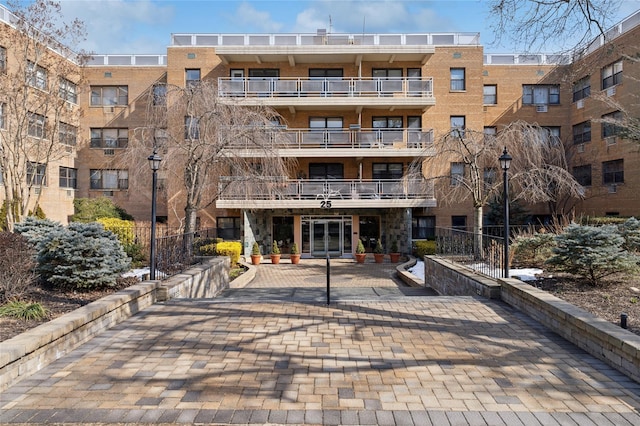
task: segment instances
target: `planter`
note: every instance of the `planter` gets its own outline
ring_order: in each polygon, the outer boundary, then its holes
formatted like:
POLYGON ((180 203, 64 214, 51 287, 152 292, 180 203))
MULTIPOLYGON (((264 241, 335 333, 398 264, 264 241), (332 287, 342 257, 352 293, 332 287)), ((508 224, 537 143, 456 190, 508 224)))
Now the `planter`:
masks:
POLYGON ((385 254, 382 254, 374 253, 374 257, 375 263, 383 263, 385 254))
POLYGON ((356 253, 355 256, 357 263, 364 263, 366 258, 366 253, 356 253))
POLYGON ((398 263, 400 259, 401 255, 400 253, 391 253, 389 254, 390 258, 390 261, 393 263, 398 263))
POLYGON ((272 254, 270 255, 271 263, 274 264, 279 264, 280 262, 281 254, 272 254))
POLYGON ((300 254, 292 254, 290 255, 291 263, 294 264, 298 264, 300 260, 300 254))
POLYGON ((252 253, 251 258, 252 265, 259 265, 261 261, 261 255, 253 255, 252 253))

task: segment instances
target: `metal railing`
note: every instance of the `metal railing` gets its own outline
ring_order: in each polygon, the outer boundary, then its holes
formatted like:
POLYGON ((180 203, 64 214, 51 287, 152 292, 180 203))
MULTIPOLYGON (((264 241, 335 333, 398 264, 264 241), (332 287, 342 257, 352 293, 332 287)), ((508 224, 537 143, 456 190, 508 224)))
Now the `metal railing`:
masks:
MULTIPOLYGON (((274 148, 281 149, 311 149, 315 148, 328 149, 368 149, 372 148, 383 149, 424 149, 433 145, 433 129, 424 131, 413 129, 364 129, 360 130, 334 129, 282 129, 268 132, 269 140, 274 148)), ((255 142, 248 138, 238 138, 229 144, 230 148, 251 149, 255 148, 255 142)))
POLYGON ((484 234, 478 235, 470 231, 450 228, 436 228, 436 254, 441 258, 466 266, 474 271, 492 278, 502 278, 504 273, 504 238, 493 235, 484 234))
POLYGON ((200 256, 199 247, 205 244, 212 242, 216 235, 216 229, 212 228, 186 233, 156 237, 156 279, 161 280, 184 271, 191 266, 200 262, 200 256))
POLYGON ((220 97, 267 97, 290 98, 321 97, 391 97, 395 96, 404 97, 433 97, 433 79, 429 77, 417 78, 381 78, 367 77, 323 78, 274 78, 253 78, 219 77, 218 82, 218 93, 220 97))
POLYGON ((221 177, 220 200, 321 200, 338 199, 342 200, 411 199, 418 199, 433 198, 433 186, 425 180, 417 179, 388 179, 384 180, 362 179, 347 180, 341 179, 332 180, 312 179, 299 179, 275 178, 270 181, 252 181, 251 185, 245 185, 246 178, 221 177))

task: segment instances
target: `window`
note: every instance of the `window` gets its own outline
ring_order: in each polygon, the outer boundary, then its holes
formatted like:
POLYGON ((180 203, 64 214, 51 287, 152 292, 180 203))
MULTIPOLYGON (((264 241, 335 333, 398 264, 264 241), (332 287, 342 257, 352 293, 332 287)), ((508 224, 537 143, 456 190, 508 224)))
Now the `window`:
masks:
POLYGON ((126 106, 128 103, 128 86, 91 86, 91 106, 126 106))
POLYGON ((414 216, 412 219, 412 239, 426 239, 435 237, 436 220, 436 216, 414 216))
POLYGON ((608 161, 602 163, 603 184, 615 184, 624 183, 624 167, 623 158, 618 160, 608 161))
POLYGON ((395 117, 372 117, 372 127, 375 129, 397 129, 403 127, 403 117, 395 117))
POLYGON ((486 105, 496 105, 497 103, 497 85, 485 85, 483 89, 483 104, 486 105))
POLYGON ((7 48, 0 46, 0 73, 5 73, 7 68, 7 56, 6 49, 7 48))
POLYGON ((591 125, 589 121, 586 121, 573 126, 573 144, 579 144, 591 141, 591 125))
POLYGON ((216 217, 217 233, 217 237, 226 240, 240 240, 241 221, 241 217, 216 217))
POLYGON ((26 74, 27 83, 31 86, 43 90, 47 89, 47 70, 31 61, 27 61, 27 76, 26 74))
POLYGON ((466 89, 465 80, 465 68, 450 68, 450 91, 463 91, 466 89))
POLYGON ((186 69, 185 72, 185 86, 188 88, 193 87, 199 83, 201 79, 201 70, 199 69, 186 69))
POLYGON ((592 186, 592 169, 591 165, 582 165, 580 166, 574 166, 572 170, 572 175, 580 185, 585 186, 592 186))
POLYGON ((483 177, 485 185, 485 186, 489 187, 493 185, 496 181, 497 177, 497 168, 493 167, 485 167, 483 171, 483 177))
POLYGON ((128 144, 128 128, 91 128, 91 148, 126 148, 128 144))
POLYGON ((485 141, 490 141, 494 139, 497 135, 497 127, 493 126, 485 126, 483 129, 484 137, 485 141))
POLYGON ((28 135, 39 138, 45 138, 45 117, 39 114, 33 113, 28 113, 28 135))
POLYGON ((59 188, 66 188, 77 189, 77 169, 64 167, 60 166, 59 169, 59 188))
POLYGON ((602 138, 605 138, 617 135, 621 132, 622 129, 618 123, 622 121, 624 117, 621 111, 617 111, 612 113, 606 114, 602 116, 602 138))
POLYGON ((464 163, 458 162, 452 162, 450 166, 451 186, 458 186, 463 181, 464 175, 464 163))
POLYGON ((161 83, 153 85, 153 97, 152 101, 154 106, 162 106, 166 105, 166 100, 167 86, 161 83))
POLYGON ((309 163, 309 179, 344 179, 344 168, 343 164, 337 163, 309 163))
POLYGON ((27 179, 27 183, 29 186, 38 185, 46 185, 46 165, 32 162, 27 162, 27 173, 26 177, 27 179))
POLYGON ((252 69, 249 69, 249 77, 252 78, 278 78, 280 73, 280 69, 271 69, 256 68, 252 69))
POLYGON ((522 103, 525 105, 558 105, 560 102, 560 85, 523 85, 523 98, 522 103))
POLYGON ((465 116, 451 116, 450 119, 451 132, 453 136, 458 137, 464 137, 464 130, 466 127, 466 123, 465 125, 466 120, 465 116))
POLYGON ((403 175, 403 163, 374 163, 372 167, 372 175, 373 179, 402 179, 403 175))
POLYGON ((60 122, 59 125, 59 142, 66 145, 72 146, 76 146, 77 142, 77 128, 73 126, 66 123, 60 122))
POLYGON ((311 68, 309 71, 309 78, 339 78, 343 77, 343 69, 336 69, 332 68, 328 69, 320 69, 311 68))
POLYGON ((90 189, 128 189, 128 170, 106 170, 90 169, 90 189))
POLYGON ((573 84, 573 102, 586 98, 590 96, 590 77, 588 76, 579 80, 573 84))
POLYGON ((311 131, 315 130, 338 129, 342 129, 343 125, 343 118, 339 117, 309 117, 309 127, 311 131))
POLYGON ((452 228, 460 230, 466 230, 466 226, 467 218, 466 216, 452 216, 451 221, 452 219, 452 228))
POLYGON ((71 81, 64 78, 60 78, 59 94, 60 98, 77 105, 77 85, 71 81))
POLYGON ((560 133, 561 127, 557 126, 544 126, 540 128, 541 134, 542 139, 546 142, 552 142, 556 144, 560 142, 560 133))
POLYGON ((622 80, 623 62, 624 61, 620 60, 616 62, 605 67, 601 69, 602 83, 602 88, 603 90, 621 83, 622 80))
POLYGON ((395 92, 403 92, 403 84, 402 79, 404 70, 396 68, 374 68, 372 71, 372 77, 376 80, 377 90, 381 92, 385 95, 389 95, 395 92))
POLYGON ((185 139, 189 139, 198 140, 200 137, 199 121, 197 117, 185 116, 185 139))

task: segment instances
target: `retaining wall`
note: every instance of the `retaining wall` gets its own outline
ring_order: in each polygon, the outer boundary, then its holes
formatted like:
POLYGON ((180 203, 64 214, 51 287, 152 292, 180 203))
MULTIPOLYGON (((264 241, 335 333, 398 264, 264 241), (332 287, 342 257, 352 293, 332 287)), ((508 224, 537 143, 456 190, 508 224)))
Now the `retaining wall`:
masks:
POLYGON ((229 258, 225 257, 211 259, 165 281, 146 281, 116 292, 5 341, 0 344, 0 392, 24 378, 32 374, 65 355, 101 332, 121 322, 158 301, 184 297, 213 297, 223 289, 229 286, 229 258))
POLYGON ((636 381, 640 383, 640 336, 619 327, 548 293, 516 279, 501 279, 495 280, 480 276, 466 267, 448 262, 433 256, 426 256, 424 260, 425 264, 425 285, 433 288, 442 295, 477 295, 493 298, 498 298, 528 315, 582 349, 636 381))

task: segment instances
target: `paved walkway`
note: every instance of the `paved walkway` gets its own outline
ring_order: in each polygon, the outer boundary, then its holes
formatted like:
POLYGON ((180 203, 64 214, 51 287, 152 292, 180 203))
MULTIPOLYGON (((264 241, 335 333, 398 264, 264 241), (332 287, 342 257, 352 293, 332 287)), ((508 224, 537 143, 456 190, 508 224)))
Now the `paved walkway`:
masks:
POLYGON ((0 424, 85 423, 249 424, 512 425, 640 425, 640 386, 503 303, 471 298, 438 297, 401 287, 387 276, 391 265, 358 265, 344 261, 332 262, 332 293, 336 297, 328 307, 322 296, 326 280, 322 262, 307 260, 300 264, 260 265, 256 280, 244 289, 231 289, 221 297, 208 300, 174 300, 154 306, 111 329, 27 379, 0 394, 0 424))

